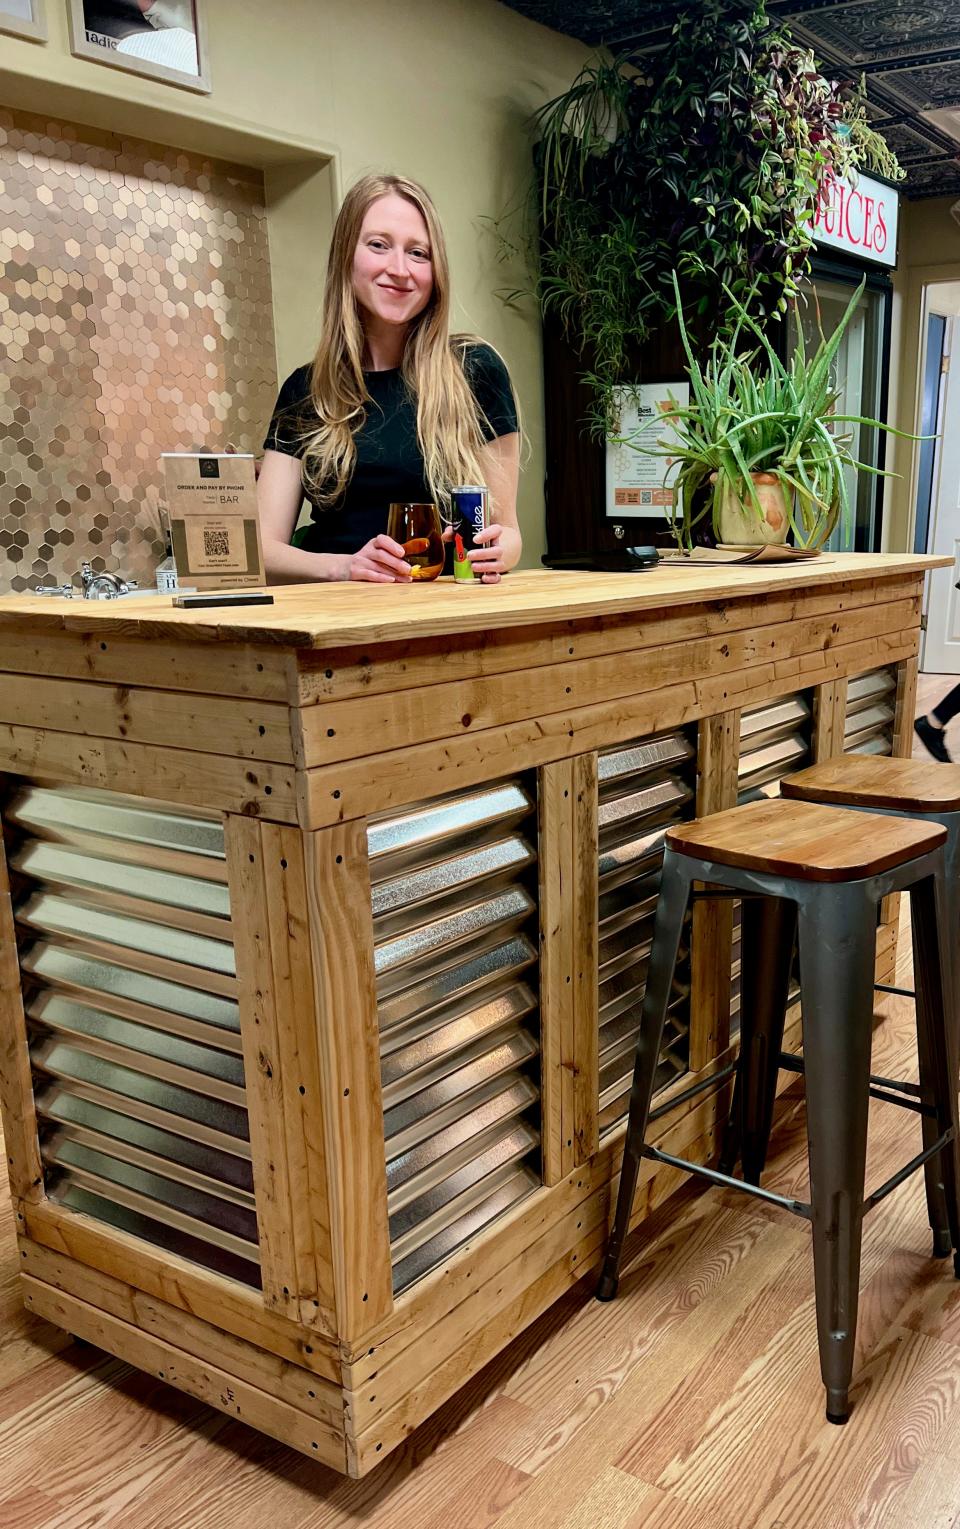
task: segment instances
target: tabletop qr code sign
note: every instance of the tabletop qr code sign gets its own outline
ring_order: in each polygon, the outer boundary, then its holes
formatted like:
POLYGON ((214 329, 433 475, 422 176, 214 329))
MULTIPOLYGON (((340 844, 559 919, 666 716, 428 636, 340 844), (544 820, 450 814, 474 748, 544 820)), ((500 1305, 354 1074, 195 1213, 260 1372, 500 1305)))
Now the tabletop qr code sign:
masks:
POLYGON ((179 580, 200 590, 230 587, 261 586, 265 581, 256 496, 254 456, 229 453, 166 453, 162 456, 171 539, 179 580))

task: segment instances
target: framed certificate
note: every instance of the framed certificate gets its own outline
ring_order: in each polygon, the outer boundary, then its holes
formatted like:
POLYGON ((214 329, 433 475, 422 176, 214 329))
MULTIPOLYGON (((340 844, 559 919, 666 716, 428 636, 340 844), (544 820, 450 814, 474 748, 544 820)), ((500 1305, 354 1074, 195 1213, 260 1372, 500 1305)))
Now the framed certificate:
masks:
POLYGON ((201 5, 202 0, 69 0, 71 48, 74 55, 208 94, 211 88, 201 5))
POLYGON ((36 41, 47 41, 47 29, 42 0, 0 0, 0 33, 6 33, 36 41))
POLYGON ((673 408, 689 406, 689 382, 676 382, 624 386, 617 390, 617 422, 608 439, 606 458, 606 489, 605 514, 607 519, 620 519, 628 516, 666 514, 674 501, 674 490, 668 479, 674 460, 666 455, 651 455, 646 453, 669 444, 672 434, 670 416, 673 408))

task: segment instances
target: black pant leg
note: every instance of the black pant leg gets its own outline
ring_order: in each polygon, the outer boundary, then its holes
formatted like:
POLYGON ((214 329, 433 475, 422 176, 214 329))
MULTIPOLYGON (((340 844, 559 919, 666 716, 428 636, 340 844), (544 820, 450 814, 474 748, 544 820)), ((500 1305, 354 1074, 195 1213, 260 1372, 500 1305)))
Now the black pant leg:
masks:
POLYGON ((960 712, 960 683, 957 683, 932 711, 932 715, 944 726, 955 716, 960 712))

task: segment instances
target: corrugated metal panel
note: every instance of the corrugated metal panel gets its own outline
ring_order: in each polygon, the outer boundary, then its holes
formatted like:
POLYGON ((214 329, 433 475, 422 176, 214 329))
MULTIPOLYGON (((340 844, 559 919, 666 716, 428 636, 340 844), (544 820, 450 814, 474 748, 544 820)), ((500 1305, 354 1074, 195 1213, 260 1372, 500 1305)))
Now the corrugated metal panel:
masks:
POLYGON ((46 1184, 51 1198, 255 1287, 259 1284, 259 1259, 222 825, 219 819, 109 792, 24 786, 8 804, 9 853, 46 1184))
POLYGON ((536 866, 534 798, 524 781, 516 780, 426 803, 372 820, 368 829, 380 1033, 389 1216, 394 1289, 404 1289, 540 1185, 540 1111, 535 878, 536 866))
POLYGON ((172 811, 168 804, 94 789, 31 787, 17 795, 4 812, 8 822, 15 822, 36 838, 85 847, 109 845, 110 855, 118 859, 128 849, 138 864, 151 865, 161 863, 161 851, 183 857, 183 869, 189 867, 195 874, 226 882, 224 841, 221 821, 213 815, 193 812, 172 811))
MULTIPOLYGON (((599 1120, 601 1132, 618 1123, 627 1111, 651 943, 665 832, 671 824, 693 815, 695 799, 695 748, 685 733, 678 731, 602 752, 598 760, 599 792, 599 1120)), ((689 992, 688 951, 683 950, 679 962, 656 1083, 661 1088, 687 1070, 689 1053, 689 992)))
POLYGON ((896 691, 896 673, 889 669, 879 669, 848 680, 845 722, 844 751, 871 754, 890 754, 892 749, 896 691))
POLYGON ((742 932, 740 920, 740 904, 736 903, 735 910, 731 955, 730 1023, 731 1036, 739 1034, 740 1024, 742 949, 742 932))
POLYGON ((759 795, 774 796, 779 795, 779 780, 785 775, 810 764, 810 734, 811 702, 808 693, 798 693, 743 712, 741 722, 738 776, 739 799, 743 801, 759 795))
MULTIPOLYGON (((779 783, 783 776, 806 767, 811 763, 812 696, 810 692, 799 692, 745 711, 741 715, 738 802, 779 795, 779 783)), ((733 909, 733 940, 731 978, 730 1031, 733 1038, 740 1032, 740 904, 735 902, 733 909)))

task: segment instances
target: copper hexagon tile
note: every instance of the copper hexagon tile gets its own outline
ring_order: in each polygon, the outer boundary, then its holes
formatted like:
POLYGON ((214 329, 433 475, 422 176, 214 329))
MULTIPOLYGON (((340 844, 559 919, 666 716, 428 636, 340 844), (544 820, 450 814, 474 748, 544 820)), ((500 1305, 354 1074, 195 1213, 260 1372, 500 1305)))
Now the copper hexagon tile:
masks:
POLYGON ((162 546, 158 540, 161 450, 257 449, 276 388, 268 244, 262 184, 254 171, 7 110, 0 111, 0 342, 7 362, 0 383, 0 590, 24 590, 38 582, 58 583, 75 573, 83 557, 149 583, 162 546))

